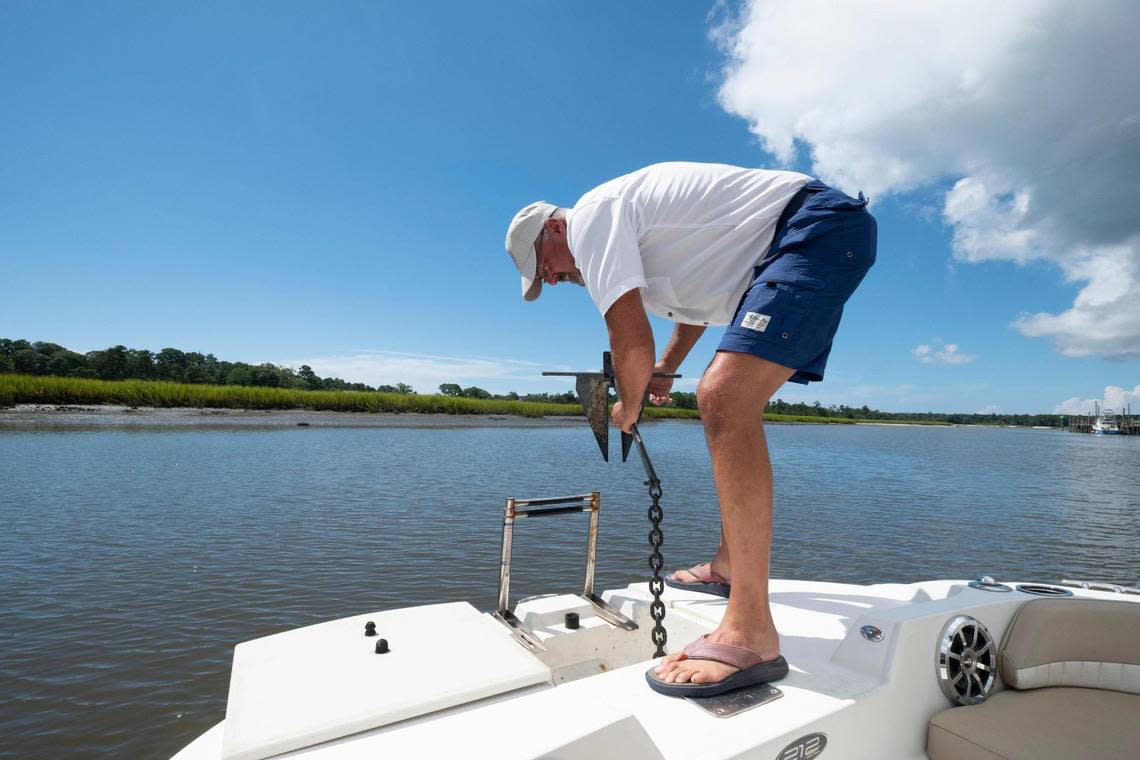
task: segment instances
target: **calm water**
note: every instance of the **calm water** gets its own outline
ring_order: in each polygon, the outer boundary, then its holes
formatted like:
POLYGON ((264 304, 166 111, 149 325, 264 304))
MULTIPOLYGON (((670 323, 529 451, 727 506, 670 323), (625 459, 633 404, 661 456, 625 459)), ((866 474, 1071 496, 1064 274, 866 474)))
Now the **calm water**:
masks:
MULTIPOLYGON (((237 642, 320 621, 390 607, 467 599, 484 609, 494 604, 503 497, 559 495, 598 489, 603 493, 598 583, 602 589, 640 579, 645 571, 647 503, 638 462, 603 464, 586 428, 480 429, 311 429, 0 431, 0 754, 27 757, 89 756, 168 757, 224 716, 231 648, 237 642)), ((856 582, 911 581, 935 577, 1098 578, 1135 584, 1140 574, 1140 438, 1106 438, 1032 430, 793 426, 769 427, 778 493, 773 575, 856 582)), ((700 425, 669 421, 643 430, 665 489, 666 566, 686 566, 712 556, 719 523, 700 425)), ((581 581, 586 518, 524 522, 517 531, 512 596, 577 589, 581 581)))

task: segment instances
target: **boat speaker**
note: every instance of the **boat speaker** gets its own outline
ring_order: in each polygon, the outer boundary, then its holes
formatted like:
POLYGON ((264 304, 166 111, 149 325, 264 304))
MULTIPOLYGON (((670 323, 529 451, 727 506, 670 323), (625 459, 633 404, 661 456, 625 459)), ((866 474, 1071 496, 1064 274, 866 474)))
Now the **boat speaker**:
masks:
POLYGON ((971 616, 961 615, 951 619, 943 628, 939 638, 937 652, 937 677, 942 691, 951 702, 958 705, 978 704, 986 699, 995 685, 998 666, 996 647, 992 636, 984 624, 971 616))

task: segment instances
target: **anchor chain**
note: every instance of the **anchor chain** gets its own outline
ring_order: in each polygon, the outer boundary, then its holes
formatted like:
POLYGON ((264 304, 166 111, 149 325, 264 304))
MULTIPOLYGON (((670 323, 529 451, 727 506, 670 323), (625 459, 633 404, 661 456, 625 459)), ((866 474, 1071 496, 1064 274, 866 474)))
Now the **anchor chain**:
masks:
POLYGON ((651 499, 648 516, 652 527, 648 535, 649 542, 652 549, 648 563, 653 574, 648 585, 653 598, 650 608, 650 614, 654 621, 654 626, 651 632, 651 638, 656 647, 654 657, 665 656, 665 645, 667 641, 667 633, 663 623, 665 615, 665 606, 661 599, 664 589, 664 581, 661 573, 664 565, 663 557, 660 551, 664 538, 661 526, 663 511, 660 505, 660 499, 663 492, 659 481, 653 478, 646 481, 651 499))

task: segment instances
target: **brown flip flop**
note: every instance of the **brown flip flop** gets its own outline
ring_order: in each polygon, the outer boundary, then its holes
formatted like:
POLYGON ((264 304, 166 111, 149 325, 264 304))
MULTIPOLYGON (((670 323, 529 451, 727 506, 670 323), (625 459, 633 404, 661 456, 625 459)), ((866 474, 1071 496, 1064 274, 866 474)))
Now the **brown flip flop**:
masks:
POLYGON ((699 582, 684 582, 675 580, 672 573, 664 580, 665 584, 672 588, 709 594, 726 598, 730 596, 730 585, 728 580, 711 569, 711 561, 689 568, 688 572, 695 576, 699 582))
POLYGON ((709 697, 745 687, 782 679, 789 671, 788 663, 782 655, 767 661, 762 660, 757 653, 744 647, 708 641, 706 634, 682 649, 681 659, 702 659, 724 663, 741 669, 718 682, 710 683, 667 683, 656 677, 652 668, 646 672, 646 679, 652 689, 667 696, 684 697, 709 697))

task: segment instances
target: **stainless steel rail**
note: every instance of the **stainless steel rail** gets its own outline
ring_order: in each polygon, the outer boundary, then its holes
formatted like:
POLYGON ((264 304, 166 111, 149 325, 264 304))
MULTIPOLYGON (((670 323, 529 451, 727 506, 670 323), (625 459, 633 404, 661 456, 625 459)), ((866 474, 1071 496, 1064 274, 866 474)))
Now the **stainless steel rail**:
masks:
POLYGON ((515 615, 509 601, 511 557, 515 520, 585 512, 589 514, 589 528, 584 586, 581 598, 590 603, 596 615, 614 626, 627 630, 637 630, 637 624, 605 601, 594 592, 597 538, 600 515, 600 492, 570 496, 528 499, 507 498, 505 505, 503 527, 498 598, 498 608, 491 615, 509 628, 514 638, 531 651, 542 654, 546 649, 515 615))
POLYGON ((1140 588, 1133 587, 1104 581, 1092 581, 1068 579, 1062 579, 1058 585, 1091 590, 1104 591, 1118 593, 1136 595, 1140 595, 1140 588))

